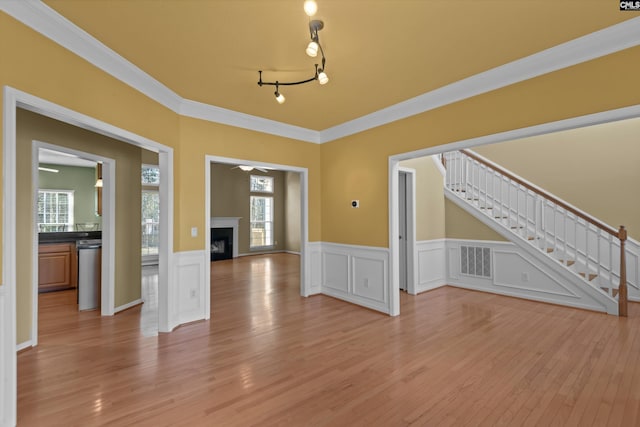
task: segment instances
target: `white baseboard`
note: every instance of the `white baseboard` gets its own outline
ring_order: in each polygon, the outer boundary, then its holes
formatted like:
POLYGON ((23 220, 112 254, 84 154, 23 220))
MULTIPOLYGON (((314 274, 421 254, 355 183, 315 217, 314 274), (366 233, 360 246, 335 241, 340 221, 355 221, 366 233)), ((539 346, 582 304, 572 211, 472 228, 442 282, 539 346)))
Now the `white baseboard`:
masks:
POLYGON ((117 313, 128 309, 140 304, 144 304, 144 300, 140 298, 123 305, 119 306, 114 309, 114 313, 117 313))
POLYGON ((322 281, 321 289, 322 293, 330 296, 385 313, 391 313, 389 290, 389 252, 387 248, 360 246, 331 243, 322 243, 322 256, 321 261, 322 281))
POLYGON ((31 340, 29 340, 22 343, 16 345, 16 352, 18 352, 28 348, 33 347, 33 344, 31 340))

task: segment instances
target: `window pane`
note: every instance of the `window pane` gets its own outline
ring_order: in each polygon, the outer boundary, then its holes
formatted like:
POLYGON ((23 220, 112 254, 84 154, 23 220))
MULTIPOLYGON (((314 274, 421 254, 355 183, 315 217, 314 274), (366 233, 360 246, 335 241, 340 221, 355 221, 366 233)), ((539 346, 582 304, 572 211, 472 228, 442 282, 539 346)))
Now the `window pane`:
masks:
POLYGON ((250 247, 273 246, 273 197, 250 196, 250 247))
POLYGON ((37 211, 38 224, 39 230, 44 232, 59 231, 66 231, 68 226, 73 225, 73 202, 74 192, 71 190, 39 190, 38 195, 37 211))
POLYGON ((159 185, 159 181, 160 177, 159 168, 150 166, 143 166, 141 172, 141 181, 143 185, 159 185))
POLYGON ((142 255, 157 255, 159 246, 159 216, 160 212, 159 205, 159 193, 156 191, 142 191, 142 210, 141 214, 142 222, 142 255))
POLYGON ((260 176, 250 175, 250 192, 266 192, 273 193, 273 182, 274 178, 266 176, 260 176))

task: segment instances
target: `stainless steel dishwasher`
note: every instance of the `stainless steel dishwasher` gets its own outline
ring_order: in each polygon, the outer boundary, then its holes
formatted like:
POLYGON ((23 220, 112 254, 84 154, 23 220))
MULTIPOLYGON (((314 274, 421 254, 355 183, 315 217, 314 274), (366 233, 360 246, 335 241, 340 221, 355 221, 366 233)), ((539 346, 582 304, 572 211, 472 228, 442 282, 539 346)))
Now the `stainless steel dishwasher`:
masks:
POLYGON ((78 310, 90 310, 97 309, 100 304, 101 282, 101 239, 88 239, 86 240, 78 240, 76 245, 78 252, 78 310))

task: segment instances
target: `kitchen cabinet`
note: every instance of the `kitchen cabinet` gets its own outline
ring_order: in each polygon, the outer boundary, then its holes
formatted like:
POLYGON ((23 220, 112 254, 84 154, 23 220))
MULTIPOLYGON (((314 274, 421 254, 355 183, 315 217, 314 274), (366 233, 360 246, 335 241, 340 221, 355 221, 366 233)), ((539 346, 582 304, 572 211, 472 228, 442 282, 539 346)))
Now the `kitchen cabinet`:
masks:
POLYGON ((76 245, 75 242, 65 242, 61 243, 39 244, 38 269, 38 288, 39 292, 44 292, 74 288, 77 288, 77 276, 78 270, 76 245))

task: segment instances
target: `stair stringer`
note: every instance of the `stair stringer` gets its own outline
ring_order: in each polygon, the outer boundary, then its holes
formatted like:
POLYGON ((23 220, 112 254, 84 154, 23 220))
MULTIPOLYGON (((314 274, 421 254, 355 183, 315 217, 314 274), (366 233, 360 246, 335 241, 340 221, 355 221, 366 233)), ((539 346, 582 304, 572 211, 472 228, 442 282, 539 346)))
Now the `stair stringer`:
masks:
MULTIPOLYGON (((543 266, 547 274, 553 276, 558 280, 579 299, 586 299, 586 301, 573 303, 566 301, 556 301, 560 304, 580 308, 590 307, 597 310, 593 303, 588 305, 587 301, 592 301, 604 312, 614 315, 618 315, 618 302, 603 291, 591 284, 573 271, 567 268, 554 259, 533 246, 516 233, 487 215, 487 210, 481 210, 461 198, 448 188, 444 187, 444 195, 448 199, 528 254, 537 265, 543 266)), ((535 299, 523 295, 522 298, 535 299)))

